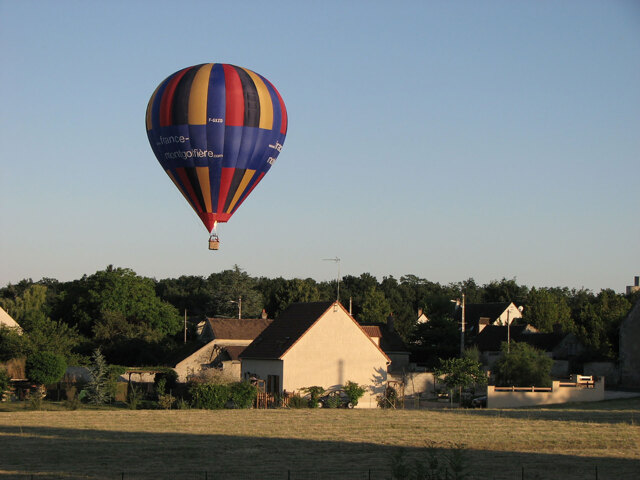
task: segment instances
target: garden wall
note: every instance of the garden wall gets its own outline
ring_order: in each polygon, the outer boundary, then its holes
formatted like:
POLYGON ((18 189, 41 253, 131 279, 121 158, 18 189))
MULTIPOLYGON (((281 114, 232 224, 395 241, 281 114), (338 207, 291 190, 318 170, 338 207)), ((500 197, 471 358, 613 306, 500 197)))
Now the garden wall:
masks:
POLYGON ((512 408, 550 404, 558 404, 570 402, 604 401, 604 377, 594 382, 583 383, 552 381, 552 388, 528 387, 503 387, 487 386, 487 408, 512 408))

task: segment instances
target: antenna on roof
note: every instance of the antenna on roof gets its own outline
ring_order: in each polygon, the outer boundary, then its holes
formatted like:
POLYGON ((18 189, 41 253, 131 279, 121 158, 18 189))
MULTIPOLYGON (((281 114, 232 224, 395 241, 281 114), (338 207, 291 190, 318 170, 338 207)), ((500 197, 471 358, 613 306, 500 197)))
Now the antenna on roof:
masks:
POLYGON ((340 260, 341 259, 336 256, 335 258, 326 258, 322 260, 325 261, 332 261, 336 263, 338 272, 337 275, 337 299, 338 303, 340 300, 339 296, 340 290, 339 288, 340 284, 340 260))

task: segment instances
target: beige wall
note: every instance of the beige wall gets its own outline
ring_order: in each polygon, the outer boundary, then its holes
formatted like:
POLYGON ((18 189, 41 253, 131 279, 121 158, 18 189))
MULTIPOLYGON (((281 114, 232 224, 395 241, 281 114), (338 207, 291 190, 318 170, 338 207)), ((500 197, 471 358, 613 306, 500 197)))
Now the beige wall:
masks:
MULTIPOLYGON (((241 366, 241 377, 244 381, 249 375, 256 375, 259 379, 267 380, 268 375, 276 375, 280 377, 280 388, 282 391, 283 364, 282 360, 277 359, 273 360, 246 359, 242 359, 241 366)), ((293 391, 285 387, 283 388, 289 392, 293 391)))
POLYGON ((563 387, 559 384, 567 382, 552 381, 552 392, 526 392, 520 391, 510 392, 495 391, 496 386, 487 386, 487 408, 513 408, 549 404, 557 404, 571 402, 576 402, 599 401, 604 400, 604 378, 602 380, 595 382, 594 388, 572 387, 563 387))
POLYGON ((402 381, 405 385, 404 393, 406 397, 413 397, 430 398, 434 396, 435 384, 433 372, 404 372, 402 373, 391 373, 387 376, 389 380, 402 381))
POLYGON ((497 320, 493 325, 507 325, 507 323, 512 323, 516 319, 522 318, 522 314, 512 302, 509 306, 497 320))

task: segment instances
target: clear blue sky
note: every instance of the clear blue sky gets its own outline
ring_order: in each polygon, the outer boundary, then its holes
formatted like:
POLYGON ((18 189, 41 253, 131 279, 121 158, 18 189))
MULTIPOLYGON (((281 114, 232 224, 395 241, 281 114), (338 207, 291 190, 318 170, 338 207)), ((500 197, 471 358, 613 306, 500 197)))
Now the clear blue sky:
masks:
POLYGON ((210 274, 238 265, 253 276, 335 279, 336 265, 321 259, 340 256, 342 274, 382 276, 412 274, 445 284, 473 277, 479 284, 506 277, 526 285, 624 289, 640 271, 640 2, 636 1, 302 1, 0 1, 0 34, 2 66, 0 77, 0 287, 28 277, 71 280, 115 264, 155 278, 210 274), (148 144, 144 123, 145 106, 158 83, 177 69, 204 62, 232 63, 254 70, 272 81, 285 99, 290 121, 284 148, 272 170, 228 223, 220 227, 221 251, 207 251, 208 232, 157 163, 148 144))

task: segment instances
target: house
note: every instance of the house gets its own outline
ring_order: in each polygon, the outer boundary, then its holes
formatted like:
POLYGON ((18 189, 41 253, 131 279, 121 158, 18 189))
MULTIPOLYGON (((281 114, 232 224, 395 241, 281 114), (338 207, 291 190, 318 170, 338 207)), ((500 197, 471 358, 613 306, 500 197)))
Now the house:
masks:
POLYGON ((421 307, 418 311, 417 324, 425 324, 429 322, 429 318, 427 316, 424 312, 422 308, 421 307))
MULTIPOLYGON (((512 302, 494 302, 496 303, 468 304, 465 305, 465 331, 472 335, 477 334, 485 327, 489 325, 505 325, 523 317, 521 310, 512 302)), ((462 309, 458 307, 454 315, 455 320, 460 324, 462 320, 462 309)))
POLYGON ((569 375, 569 361, 584 352, 585 348, 574 333, 564 333, 558 328, 549 333, 541 333, 533 326, 525 324, 508 326, 492 325, 484 327, 475 339, 475 343, 479 350, 482 363, 491 369, 502 354, 501 349, 502 343, 510 341, 528 344, 544 352, 554 360, 551 375, 558 377, 563 377, 569 375))
POLYGON ((273 321, 264 317, 257 319, 213 318, 207 318, 201 331, 200 340, 206 344, 174 366, 180 381, 186 381, 189 377, 210 368, 217 368, 240 380, 241 372, 239 354, 273 321))
POLYGON ((620 384, 627 387, 640 388, 640 350, 637 345, 640 345, 640 300, 638 300, 621 324, 619 334, 619 356, 620 384))
POLYGON ((306 387, 321 386, 327 389, 339 388, 349 380, 367 388, 365 395, 358 403, 358 407, 377 407, 376 396, 383 392, 387 378, 387 367, 391 360, 339 302, 293 303, 259 335, 241 354, 243 378, 254 378, 264 379, 268 393, 296 392, 306 387))
POLYGON ((3 327, 7 328, 14 329, 20 334, 23 333, 22 329, 18 323, 0 306, 0 328, 3 327))

